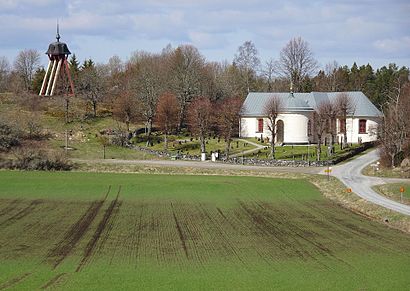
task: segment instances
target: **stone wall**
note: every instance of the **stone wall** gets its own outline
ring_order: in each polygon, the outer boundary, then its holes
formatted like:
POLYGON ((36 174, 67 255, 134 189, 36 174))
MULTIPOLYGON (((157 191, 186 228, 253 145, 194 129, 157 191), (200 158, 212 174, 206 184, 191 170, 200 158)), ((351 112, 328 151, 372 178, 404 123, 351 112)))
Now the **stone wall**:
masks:
MULTIPOLYGON (((370 143, 365 143, 358 147, 350 151, 346 154, 335 159, 327 161, 320 161, 290 160, 276 160, 248 158, 237 157, 226 159, 222 155, 218 162, 233 164, 239 164, 260 166, 264 166, 297 167, 321 167, 325 166, 334 165, 352 157, 376 145, 372 142, 368 142, 370 143)), ((195 161, 200 161, 200 155, 192 155, 180 154, 176 155, 165 151, 160 151, 154 150, 147 148, 134 145, 129 145, 130 149, 131 148, 164 158, 173 158, 182 160, 195 161)))

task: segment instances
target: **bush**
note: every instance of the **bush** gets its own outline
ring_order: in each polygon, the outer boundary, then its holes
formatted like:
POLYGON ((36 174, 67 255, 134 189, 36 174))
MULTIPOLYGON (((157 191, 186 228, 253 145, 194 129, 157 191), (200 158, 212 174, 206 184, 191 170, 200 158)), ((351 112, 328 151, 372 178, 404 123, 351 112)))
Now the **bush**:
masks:
POLYGON ((40 150, 33 148, 19 148, 15 153, 16 159, 12 160, 5 160, 0 163, 0 168, 12 169, 25 170, 32 170, 55 171, 68 171, 73 168, 73 164, 68 161, 62 154, 56 153, 46 153, 40 150))
POLYGON ((0 122, 0 152, 4 152, 10 150, 12 147, 17 146, 20 144, 20 136, 18 130, 5 123, 1 121, 0 122))

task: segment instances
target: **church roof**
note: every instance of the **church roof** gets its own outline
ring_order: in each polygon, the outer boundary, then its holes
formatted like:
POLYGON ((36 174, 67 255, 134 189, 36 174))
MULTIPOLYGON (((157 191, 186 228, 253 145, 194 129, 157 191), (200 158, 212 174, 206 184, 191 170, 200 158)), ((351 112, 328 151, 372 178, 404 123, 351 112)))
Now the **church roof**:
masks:
POLYGON ((351 91, 349 92, 322 92, 300 93, 276 93, 274 92, 270 93, 252 92, 248 94, 243 105, 243 111, 242 116, 264 116, 264 107, 267 101, 274 96, 276 96, 282 100, 283 112, 299 112, 314 111, 321 102, 326 101, 334 101, 340 93, 344 93, 348 95, 352 101, 354 109, 353 116, 376 117, 380 117, 383 115, 368 98, 368 97, 359 91, 351 91))

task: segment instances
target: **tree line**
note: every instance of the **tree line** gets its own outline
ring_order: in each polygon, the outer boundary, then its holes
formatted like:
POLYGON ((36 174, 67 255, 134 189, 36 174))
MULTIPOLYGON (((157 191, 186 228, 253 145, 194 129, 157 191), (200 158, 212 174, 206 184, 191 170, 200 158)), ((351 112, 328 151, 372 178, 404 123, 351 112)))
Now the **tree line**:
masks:
MULTIPOLYGON (((102 105, 112 112, 113 116, 127 125, 128 131, 130 124, 137 122, 145 122, 148 145, 155 120, 167 135, 188 128, 201 137, 205 128, 216 128, 215 122, 206 121, 206 115, 217 113, 224 121, 222 126, 227 126, 218 130, 229 136, 238 133, 228 124, 237 124, 240 107, 236 107, 251 91, 274 92, 287 92, 291 83, 295 92, 328 91, 363 91, 378 108, 382 109, 386 116, 400 116, 392 108, 393 104, 399 111, 406 106, 401 106, 407 99, 398 97, 406 94, 409 80, 409 68, 390 64, 374 70, 370 64, 359 66, 355 63, 350 67, 340 65, 335 61, 320 68, 308 43, 300 37, 290 40, 282 49, 277 60, 271 59, 262 64, 255 45, 250 41, 244 42, 238 49, 232 62, 208 62, 197 48, 191 45, 182 45, 174 48, 169 45, 160 52, 154 53, 143 51, 135 51, 125 63, 117 56, 113 56, 105 64, 95 63, 91 58, 80 63, 74 54, 69 59, 71 74, 75 84, 76 98, 81 98, 88 104, 89 114, 94 117, 98 115, 98 108, 102 105), (218 108, 236 108, 231 112, 223 112, 218 108), (193 115, 197 116, 197 125, 193 120, 193 115), (199 122, 200 117, 205 119, 199 122)), ((40 53, 34 50, 24 50, 19 53, 11 66, 5 57, 0 57, 0 92, 25 92, 38 93, 45 71, 40 65, 40 53)), ((400 153, 406 143, 401 141, 402 145, 394 146, 400 153)), ((399 136, 407 138, 407 134, 398 133, 399 136)), ((328 109, 327 115, 332 115, 332 110, 328 109)), ((392 131, 384 129, 385 134, 392 131)), ((385 128, 394 126, 386 124, 385 128)))

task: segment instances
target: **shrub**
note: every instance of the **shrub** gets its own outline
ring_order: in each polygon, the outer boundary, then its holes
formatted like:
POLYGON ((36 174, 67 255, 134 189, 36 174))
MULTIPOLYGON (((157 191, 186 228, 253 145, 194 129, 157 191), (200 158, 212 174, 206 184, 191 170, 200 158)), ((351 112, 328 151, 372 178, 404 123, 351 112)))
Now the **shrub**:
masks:
POLYGON ((0 164, 0 168, 12 169, 25 170, 32 170, 55 171, 67 171, 73 169, 73 164, 68 161, 63 154, 59 153, 47 153, 38 149, 25 147, 17 149, 14 154, 16 158, 13 160, 3 160, 0 164))
POLYGON ((2 121, 0 121, 0 152, 4 152, 10 150, 12 147, 17 146, 20 144, 20 135, 17 129, 16 129, 2 121))

